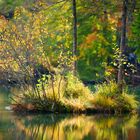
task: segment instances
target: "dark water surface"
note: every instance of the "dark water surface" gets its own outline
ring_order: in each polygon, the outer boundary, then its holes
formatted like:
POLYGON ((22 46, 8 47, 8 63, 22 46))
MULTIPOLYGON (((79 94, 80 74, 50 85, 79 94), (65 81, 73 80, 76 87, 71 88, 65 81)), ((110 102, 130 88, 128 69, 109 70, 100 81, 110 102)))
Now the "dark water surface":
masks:
POLYGON ((17 115, 13 112, 9 110, 9 94, 11 93, 4 89, 0 88, 0 140, 140 140, 140 117, 137 115, 130 116, 132 115, 117 116, 109 115, 111 116, 99 115, 92 115, 88 116, 84 115, 33 115, 17 115))

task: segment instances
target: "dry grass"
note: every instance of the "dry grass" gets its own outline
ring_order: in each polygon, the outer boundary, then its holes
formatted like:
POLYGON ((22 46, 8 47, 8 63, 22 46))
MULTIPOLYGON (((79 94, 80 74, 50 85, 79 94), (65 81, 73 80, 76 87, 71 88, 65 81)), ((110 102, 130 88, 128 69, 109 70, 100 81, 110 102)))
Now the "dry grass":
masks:
POLYGON ((110 81, 110 83, 105 83, 101 85, 98 85, 96 91, 94 95, 93 101, 93 105, 94 103, 96 109, 102 111, 112 112, 112 111, 117 113, 117 112, 121 113, 122 112, 132 112, 137 110, 138 108, 139 103, 138 102, 136 99, 136 96, 133 94, 128 94, 128 91, 126 90, 124 90, 122 94, 120 92, 119 94, 119 89, 117 83, 113 82, 115 81, 110 81))
POLYGON ((52 84, 52 80, 48 80, 47 84, 42 86, 41 84, 35 89, 32 87, 28 87, 28 89, 23 91, 22 94, 18 94, 18 96, 14 96, 14 100, 16 100, 16 104, 15 102, 17 108, 24 108, 24 110, 37 111, 61 112, 85 112, 90 109, 90 111, 98 111, 102 112, 115 113, 132 112, 137 110, 138 106, 138 102, 136 99, 135 95, 131 94, 131 95, 127 93, 127 90, 124 91, 123 94, 120 94, 119 91, 117 84, 113 81, 109 83, 105 83, 96 86, 96 90, 93 94, 82 82, 72 75, 68 75, 67 79, 58 75, 53 82, 53 87, 52 84))

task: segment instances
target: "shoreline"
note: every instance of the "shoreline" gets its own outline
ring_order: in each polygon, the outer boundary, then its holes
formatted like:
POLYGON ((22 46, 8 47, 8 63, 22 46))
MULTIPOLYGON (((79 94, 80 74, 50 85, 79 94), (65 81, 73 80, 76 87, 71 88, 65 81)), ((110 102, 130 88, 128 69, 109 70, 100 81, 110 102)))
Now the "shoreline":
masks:
POLYGON ((140 116, 140 109, 131 112, 127 110, 121 111, 123 112, 118 112, 113 110, 107 111, 109 110, 101 110, 90 108, 85 108, 87 109, 83 111, 79 110, 81 111, 71 111, 73 110, 67 111, 62 110, 56 111, 44 110, 40 110, 36 109, 32 110, 27 109, 24 107, 13 105, 11 105, 11 110, 15 113, 20 114, 24 113, 22 114, 61 114, 59 115, 64 114, 69 114, 73 115, 71 114, 79 115, 77 114, 81 115, 79 114, 88 115, 100 115, 98 114, 106 115, 104 114, 111 115, 117 115, 132 114, 139 114, 140 116))

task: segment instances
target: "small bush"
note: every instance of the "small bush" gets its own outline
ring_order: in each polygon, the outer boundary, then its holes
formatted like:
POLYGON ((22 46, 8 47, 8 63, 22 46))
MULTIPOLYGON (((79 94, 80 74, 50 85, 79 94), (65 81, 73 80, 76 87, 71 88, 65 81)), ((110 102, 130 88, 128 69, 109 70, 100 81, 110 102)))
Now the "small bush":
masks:
POLYGON ((96 92, 95 90, 96 94, 99 94, 106 97, 113 97, 119 95, 119 89, 117 84, 115 83, 117 82, 111 81, 108 83, 106 83, 106 82, 102 84, 97 85, 96 88, 96 92))
POLYGON ((136 98, 134 94, 129 95, 127 90, 124 90, 122 94, 120 92, 119 94, 119 89, 117 83, 113 81, 112 81, 108 83, 103 83, 102 85, 98 85, 96 89, 96 91, 94 95, 93 104, 94 104, 96 109, 101 111, 105 111, 122 112, 131 112, 135 110, 137 110, 138 106, 138 100, 137 102, 136 98))
POLYGON ((119 112, 119 110, 122 111, 127 111, 131 112, 131 111, 139 109, 138 108, 138 101, 136 100, 136 96, 134 95, 127 94, 127 92, 125 93, 124 91, 117 99, 116 97, 116 102, 117 106, 116 107, 118 108, 116 108, 119 112))
POLYGON ((25 90, 23 92, 19 98, 16 98, 16 102, 22 104, 28 111, 28 107, 29 105, 31 106, 32 104, 32 109, 44 111, 61 112, 61 111, 72 112, 82 112, 86 110, 85 106, 92 95, 89 89, 86 87, 84 85, 80 80, 71 74, 69 74, 65 77, 64 77, 60 75, 55 75, 53 78, 44 76, 37 82, 39 82, 35 88, 34 88, 30 86, 25 90))
POLYGON ((67 83, 66 87, 65 94, 64 94, 66 98, 75 98, 84 97, 88 97, 91 93, 91 92, 88 87, 87 87, 76 77, 69 73, 67 76, 67 83))

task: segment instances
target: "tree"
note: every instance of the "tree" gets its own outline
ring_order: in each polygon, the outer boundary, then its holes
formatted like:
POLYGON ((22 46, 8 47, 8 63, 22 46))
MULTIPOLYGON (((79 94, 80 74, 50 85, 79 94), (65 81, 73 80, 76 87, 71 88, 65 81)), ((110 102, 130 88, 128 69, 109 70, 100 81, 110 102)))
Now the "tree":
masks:
POLYGON ((79 54, 78 58, 77 66, 79 74, 82 80, 88 81, 91 80, 102 80, 105 78, 106 70, 108 66, 107 61, 108 63, 108 58, 112 58, 113 56, 114 49, 112 49, 116 47, 116 31, 118 16, 119 14, 117 13, 118 11, 116 4, 114 1, 105 0, 104 3, 102 0, 96 1, 91 0, 85 1, 83 0, 82 2, 77 1, 77 6, 78 12, 77 10, 78 20, 78 50, 78 54, 79 54))
POLYGON ((133 20, 131 21, 132 25, 131 23, 131 29, 132 31, 130 35, 129 36, 129 43, 135 50, 135 52, 137 56, 138 61, 140 62, 140 46, 139 48, 140 44, 140 39, 139 41, 140 34, 139 29, 140 31, 140 1, 136 1, 135 4, 135 8, 132 9, 134 9, 133 12, 133 20))
MULTIPOLYGON (((76 4, 76 0, 71 1, 73 2, 73 57, 77 56, 77 15, 76 4)), ((74 75, 76 75, 76 70, 77 64, 75 59, 74 64, 73 72, 74 70, 74 75)))
POLYGON ((123 9, 122 14, 122 27, 121 36, 120 49, 120 61, 119 59, 120 62, 119 61, 120 65, 119 63, 118 76, 118 84, 120 88, 121 93, 122 91, 123 86, 122 88, 123 82, 123 64, 121 64, 122 60, 121 62, 121 59, 123 59, 123 55, 125 54, 126 48, 126 33, 127 19, 128 5, 128 0, 123 0, 123 7, 122 11, 123 9))
MULTIPOLYGON (((66 70, 72 68, 72 53, 69 52, 72 48, 72 11, 67 12, 71 7, 71 3, 59 3, 52 6, 49 6, 44 3, 38 3, 34 6, 41 9, 35 11, 31 11, 30 9, 22 7, 17 7, 15 10, 13 19, 7 21, 5 26, 0 27, 0 36, 1 34, 0 48, 2 48, 0 51, 0 61, 2 61, 4 65, 2 67, 6 70, 10 70, 10 72, 14 71, 15 72, 22 72, 23 74, 27 74, 27 70, 31 78, 34 74, 34 69, 40 65, 48 69, 48 64, 46 60, 50 59, 49 60, 52 67, 58 68, 59 64, 63 64, 61 68, 66 70)), ((4 26, 4 19, 0 21, 2 21, 4 26)))

